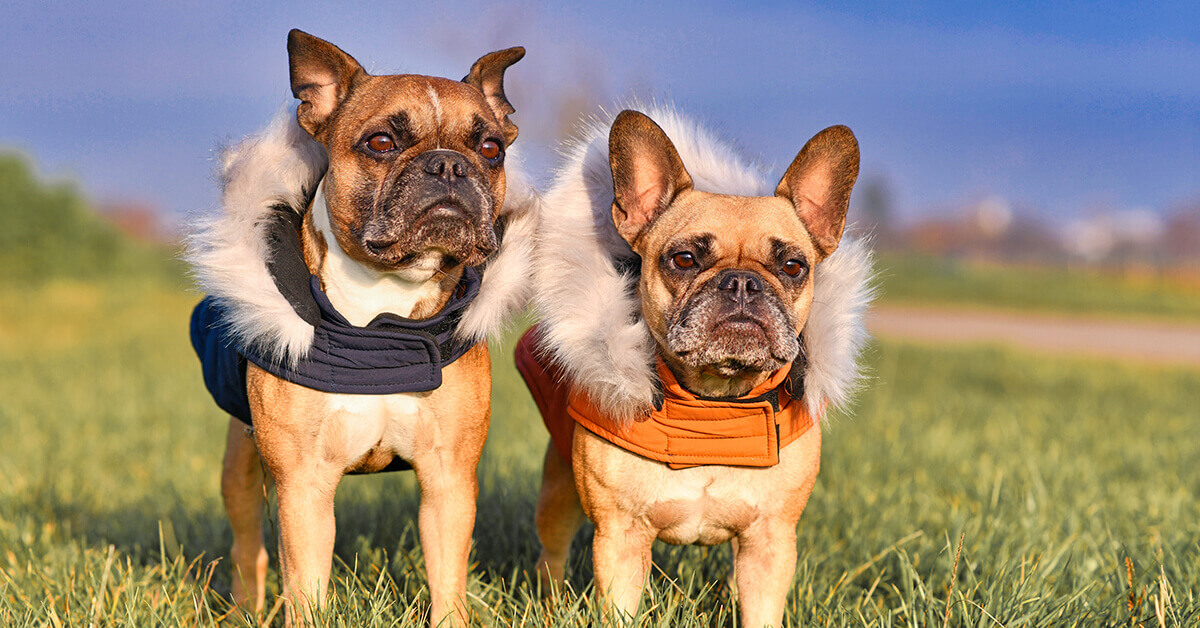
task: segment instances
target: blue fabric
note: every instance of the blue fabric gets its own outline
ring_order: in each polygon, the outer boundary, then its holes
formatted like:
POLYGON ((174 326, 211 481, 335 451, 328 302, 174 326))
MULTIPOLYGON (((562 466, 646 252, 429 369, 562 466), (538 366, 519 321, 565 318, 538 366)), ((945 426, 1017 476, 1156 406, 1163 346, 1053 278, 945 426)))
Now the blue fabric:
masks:
POLYGON ((479 293, 480 277, 477 269, 467 268, 455 293, 439 314, 427 320, 414 320, 383 313, 362 328, 354 326, 332 306, 315 276, 310 278, 310 290, 320 309, 321 320, 315 331, 313 344, 306 358, 291 366, 275 361, 256 344, 240 345, 227 324, 221 302, 211 296, 205 297, 194 309, 191 320, 191 342, 201 362, 205 384, 219 407, 247 424, 252 423, 245 382, 247 360, 285 380, 323 392, 354 394, 388 394, 429 391, 441 387, 441 369, 461 357, 472 346, 455 338, 454 333, 463 311, 479 293))
POLYGON ((210 296, 202 300, 193 311, 190 324, 190 334, 193 347, 201 361, 204 383, 217 405, 224 411, 247 424, 251 424, 251 415, 246 386, 246 362, 233 343, 233 337, 222 324, 222 308, 217 300, 210 296))

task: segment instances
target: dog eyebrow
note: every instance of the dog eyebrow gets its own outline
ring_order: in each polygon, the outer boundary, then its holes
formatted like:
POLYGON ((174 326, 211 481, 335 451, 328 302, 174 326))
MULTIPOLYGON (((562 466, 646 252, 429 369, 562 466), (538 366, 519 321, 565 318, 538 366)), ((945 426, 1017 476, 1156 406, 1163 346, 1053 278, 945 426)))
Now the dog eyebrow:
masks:
POLYGON ((485 134, 491 133, 491 129, 485 120, 476 113, 473 117, 470 139, 472 145, 476 145, 483 141, 485 134))
POLYGON ((698 235, 692 235, 673 242, 664 250, 669 254, 677 252, 682 248, 689 248, 694 249, 692 252, 699 257, 703 258, 711 252, 713 239, 712 234, 700 234, 698 235))
POLYGON ((776 238, 770 238, 771 244, 772 256, 778 261, 784 260, 788 258, 798 258, 806 262, 808 262, 803 252, 797 247, 776 238))
POLYGON ((396 143, 406 148, 412 145, 414 136, 408 115, 404 112, 400 112, 391 116, 387 119, 388 123, 392 128, 396 143))

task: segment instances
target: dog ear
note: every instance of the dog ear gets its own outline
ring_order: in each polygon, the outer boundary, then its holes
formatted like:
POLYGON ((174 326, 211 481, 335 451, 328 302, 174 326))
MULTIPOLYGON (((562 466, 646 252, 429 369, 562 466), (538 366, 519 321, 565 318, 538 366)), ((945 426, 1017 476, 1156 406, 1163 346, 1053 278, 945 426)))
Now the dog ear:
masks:
POLYGON ((610 131, 609 144, 609 158, 613 178, 614 198, 612 209, 613 220, 621 237, 632 245, 649 224, 672 203, 679 194, 692 188, 692 180, 673 144, 662 129, 652 120, 640 112, 625 110, 617 116, 610 131))
POLYGON ((293 96, 302 101, 297 110, 297 118, 301 127, 316 139, 321 140, 327 123, 332 113, 348 94, 354 80, 365 72, 355 59, 334 45, 297 29, 289 31, 287 46, 289 55, 290 80, 293 96))
POLYGON ((776 189, 775 195, 791 202, 808 230, 822 258, 826 258, 836 250, 843 232, 851 191, 858 175, 859 163, 859 150, 857 140, 849 128, 839 125, 826 128, 808 141, 788 168, 776 189))
POLYGON ((507 99, 503 87, 504 71, 523 58, 526 50, 522 47, 514 47, 484 55, 473 64, 467 76, 461 81, 474 87, 484 95, 487 102, 501 124, 506 146, 511 144, 518 136, 518 128, 507 116, 516 111, 507 99))

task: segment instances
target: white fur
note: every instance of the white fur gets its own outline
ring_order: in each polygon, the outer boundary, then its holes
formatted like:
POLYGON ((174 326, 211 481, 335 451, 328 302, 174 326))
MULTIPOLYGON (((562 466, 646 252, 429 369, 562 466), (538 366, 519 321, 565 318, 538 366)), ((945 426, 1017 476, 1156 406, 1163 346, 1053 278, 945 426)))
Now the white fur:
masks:
MULTIPOLYGON (((302 213, 306 193, 312 193, 328 168, 325 148, 300 128, 291 109, 277 113, 264 130, 225 150, 221 159, 222 211, 196 220, 186 255, 200 288, 221 300, 229 310, 229 325, 240 342, 258 345, 265 354, 281 362, 293 362, 307 355, 315 330, 300 317, 277 289, 265 265, 268 251, 264 241, 265 220, 280 202, 302 213)), ((499 250, 486 264, 478 298, 466 309, 457 334, 472 343, 498 337, 514 314, 526 305, 529 292, 529 258, 538 217, 538 198, 518 171, 520 160, 510 151, 506 162, 507 198, 499 213, 507 228, 499 250)), ((347 307, 352 295, 346 295, 334 303, 347 307)), ((331 250, 336 248, 336 240, 328 239, 331 250)))
POLYGON ((392 452, 404 460, 413 460, 416 454, 417 434, 432 435, 438 432, 430 417, 421 414, 421 400, 425 393, 400 393, 389 395, 367 395, 327 394, 322 396, 326 414, 340 421, 345 438, 340 464, 348 465, 359 460, 375 447, 392 452))
POLYGON ((849 401, 862 374, 858 358, 869 337, 865 324, 865 314, 876 295, 872 254, 865 240, 844 236, 838 249, 814 270, 814 297, 807 322, 802 332, 808 364, 805 376, 805 399, 811 415, 819 417, 825 403, 835 408, 842 407, 849 401))
POLYGON ((275 205, 281 202, 302 210, 306 192, 311 192, 327 168, 326 150, 301 129, 290 111, 281 111, 263 131, 225 150, 221 158, 222 212, 198 220, 188 243, 187 259, 191 264, 199 287, 220 300, 228 308, 230 327, 240 342, 257 345, 275 360, 293 362, 303 357, 311 345, 315 329, 301 318, 278 291, 266 265, 268 249, 264 241, 266 220, 275 205))
POLYGON ((504 226, 499 250, 487 263, 478 296, 465 311, 456 332, 460 338, 473 342, 498 341, 516 314, 523 310, 530 301, 532 290, 534 243, 540 216, 540 198, 523 173, 521 158, 510 149, 506 155, 506 170, 507 192, 498 219, 504 226))
POLYGON ((382 272, 365 266, 354 260, 337 245, 324 193, 324 185, 320 184, 311 206, 315 228, 324 236, 325 243, 335 243, 329 247, 320 271, 322 284, 332 305, 353 325, 363 327, 382 313, 390 313, 409 318, 417 303, 435 294, 439 289, 439 283, 432 280, 441 260, 441 255, 433 254, 428 264, 402 271, 382 272))
MULTIPOLYGON (((615 114, 604 113, 586 122, 579 138, 564 146, 564 162, 543 198, 534 273, 538 291, 534 298, 551 356, 566 372, 573 384, 583 387, 605 413, 625 420, 649 408, 656 390, 654 366, 655 345, 642 318, 635 278, 625 279, 617 271, 613 260, 635 256, 626 242, 620 238, 611 219, 612 179, 608 157, 608 135, 615 114)), ((814 269, 814 302, 803 334, 810 363, 806 372, 806 402, 813 416, 822 416, 826 405, 836 407, 846 403, 861 373, 856 359, 867 339, 863 316, 873 297, 871 253, 863 243, 846 236, 837 252, 814 269)), ((759 166, 748 161, 706 129, 669 106, 636 107, 653 119, 670 137, 698 190, 735 195, 774 195, 774 185, 759 166)))
MULTIPOLYGON (((429 95, 435 116, 435 122, 440 129, 443 113, 439 97, 436 90, 432 85, 427 85, 427 94, 429 95)), ((440 136, 438 140, 437 148, 441 149, 440 142, 440 136)))

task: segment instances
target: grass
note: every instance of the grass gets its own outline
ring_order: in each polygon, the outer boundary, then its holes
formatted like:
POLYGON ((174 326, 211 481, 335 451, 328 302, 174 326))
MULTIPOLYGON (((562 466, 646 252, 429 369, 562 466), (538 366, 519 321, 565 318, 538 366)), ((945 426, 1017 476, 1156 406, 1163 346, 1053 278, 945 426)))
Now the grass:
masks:
POLYGON ((1121 272, 1113 269, 1036 267, 979 263, 892 253, 881 258, 881 296, 884 303, 928 306, 987 307, 1075 314, 1096 314, 1126 317, 1154 317, 1166 319, 1193 320, 1200 318, 1200 276, 1183 273, 1161 273, 1149 270, 1121 272))
MULTIPOLYGON (((884 343, 871 350, 873 377, 852 417, 836 416, 826 431, 822 473, 799 529, 798 568, 787 616, 792 625, 839 626, 1183 626, 1200 624, 1200 435, 1199 372, 1066 358, 1051 359, 987 348, 939 349, 884 343)), ((155 282, 128 279, 99 283, 56 281, 0 292, 0 626, 55 626, 254 625, 227 604, 229 532, 219 500, 218 475, 225 422, 204 392, 186 336, 186 320, 196 296, 155 282)), ((588 625, 592 611, 585 598, 590 576, 587 532, 580 536, 570 589, 543 600, 527 575, 537 551, 531 516, 546 437, 505 349, 496 350, 493 430, 479 470, 481 489, 469 588, 473 610, 487 625, 588 625)), ((348 478, 339 493, 334 595, 323 621, 330 626, 421 626, 428 601, 415 525, 418 496, 410 473, 348 478)), ((727 584, 729 549, 661 546, 655 547, 656 571, 639 626, 733 626, 735 613, 727 584)), ((279 590, 274 561, 268 589, 279 590)))

